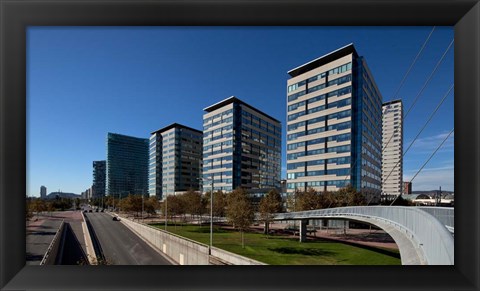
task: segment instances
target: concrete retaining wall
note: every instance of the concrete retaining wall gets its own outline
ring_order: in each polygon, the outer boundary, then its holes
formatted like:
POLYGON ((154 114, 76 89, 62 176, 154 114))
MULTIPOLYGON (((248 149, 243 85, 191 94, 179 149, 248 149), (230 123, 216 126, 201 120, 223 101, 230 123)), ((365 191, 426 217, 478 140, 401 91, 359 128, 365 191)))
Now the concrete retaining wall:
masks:
POLYGON ((208 246, 164 231, 147 225, 142 224, 123 218, 122 217, 121 221, 140 236, 180 265, 209 265, 209 253, 208 246))
MULTIPOLYGON (((121 222, 138 234, 138 235, 161 251, 173 260, 180 265, 209 265, 209 249, 208 245, 202 244, 197 242, 159 229, 151 226, 132 221, 123 217, 121 222)), ((220 249, 212 247, 211 256, 233 265, 266 265, 266 264, 220 249)))
POLYGON ((61 256, 64 252, 59 249, 64 246, 63 245, 62 239, 64 234, 65 227, 65 223, 63 220, 62 222, 45 254, 41 262, 40 261, 40 265, 55 265, 57 261, 61 260, 61 256), (59 256, 60 253, 60 258, 59 256))
POLYGON ((265 265, 267 264, 258 261, 241 256, 224 250, 213 247, 212 247, 211 251, 211 255, 224 261, 234 265, 265 265))

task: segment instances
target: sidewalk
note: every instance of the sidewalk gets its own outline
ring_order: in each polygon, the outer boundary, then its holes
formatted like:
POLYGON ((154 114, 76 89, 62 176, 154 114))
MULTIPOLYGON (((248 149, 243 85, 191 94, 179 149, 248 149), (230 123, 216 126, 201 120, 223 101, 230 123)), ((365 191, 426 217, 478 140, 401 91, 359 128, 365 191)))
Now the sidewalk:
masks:
POLYGON ((26 265, 39 265, 48 248, 60 226, 63 218, 53 217, 40 215, 41 216, 33 216, 32 221, 28 221, 26 227, 26 265))
MULTIPOLYGON (((309 239, 321 238, 335 241, 352 243, 361 245, 391 249, 395 249, 398 250, 398 247, 395 242, 387 233, 382 230, 356 229, 347 229, 345 235, 343 229, 323 229, 316 231, 315 235, 308 235, 309 239)), ((270 225, 270 229, 282 230, 288 225, 283 223, 274 223, 270 225)), ((263 226, 259 227, 263 230, 263 226)), ((294 237, 293 235, 290 236, 294 237)))

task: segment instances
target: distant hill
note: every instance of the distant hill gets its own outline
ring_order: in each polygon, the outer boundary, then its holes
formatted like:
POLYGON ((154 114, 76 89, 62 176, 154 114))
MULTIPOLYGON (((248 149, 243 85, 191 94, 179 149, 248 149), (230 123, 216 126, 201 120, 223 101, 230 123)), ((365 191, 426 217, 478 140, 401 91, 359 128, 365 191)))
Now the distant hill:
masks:
POLYGON ((46 199, 56 199, 56 197, 63 198, 81 198, 81 195, 73 193, 61 192, 50 192, 46 197, 46 199))
MULTIPOLYGON (((438 193, 439 190, 430 190, 426 191, 412 191, 412 194, 434 194, 438 193)), ((442 195, 449 194, 454 194, 454 192, 452 191, 448 191, 442 190, 442 195)))

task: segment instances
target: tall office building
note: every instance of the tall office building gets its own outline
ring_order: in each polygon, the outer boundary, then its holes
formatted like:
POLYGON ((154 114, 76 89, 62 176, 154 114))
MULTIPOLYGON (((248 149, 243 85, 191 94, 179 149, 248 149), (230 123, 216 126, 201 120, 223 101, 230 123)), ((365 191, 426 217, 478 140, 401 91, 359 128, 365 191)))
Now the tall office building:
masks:
POLYGON ((118 134, 108 133, 107 138, 106 182, 106 195, 117 197, 125 197, 131 194, 137 194, 148 195, 148 161, 149 139, 139 138, 118 134))
POLYGON ((382 142, 382 197, 388 200, 393 199, 402 193, 403 181, 403 106, 401 100, 393 100, 383 104, 383 112, 382 131, 383 131, 382 142))
POLYGON ((293 69, 288 72, 291 78, 287 82, 287 187, 290 194, 297 189, 303 191, 311 187, 319 191, 335 191, 349 184, 366 195, 370 202, 379 202, 381 187, 382 97, 364 58, 358 54, 352 43, 293 69))
POLYGON ((45 186, 41 186, 40 189, 40 197, 41 199, 45 199, 47 194, 47 188, 45 186))
POLYGON ((257 189, 279 187, 281 170, 281 122, 233 96, 204 109, 205 113, 203 119, 204 132, 203 143, 203 167, 204 189, 208 183, 212 183, 207 180, 213 180, 214 189, 228 192, 240 187, 247 189, 257 189))
POLYGON ((103 197, 105 196, 105 192, 106 172, 106 161, 102 160, 104 161, 93 161, 93 178, 92 195, 94 198, 103 197))
POLYGON ((149 148, 149 192, 150 196, 155 196, 159 199, 163 199, 165 192, 168 195, 187 191, 190 189, 199 190, 202 158, 202 146, 203 132, 180 124, 175 123, 151 133, 149 148))

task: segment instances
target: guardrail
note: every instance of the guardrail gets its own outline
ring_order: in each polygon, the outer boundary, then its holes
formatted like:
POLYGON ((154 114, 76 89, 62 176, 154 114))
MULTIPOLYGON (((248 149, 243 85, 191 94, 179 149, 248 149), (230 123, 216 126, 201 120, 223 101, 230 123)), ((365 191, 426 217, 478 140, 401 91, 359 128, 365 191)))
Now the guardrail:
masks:
POLYGON ((389 206, 357 206, 355 207, 346 207, 323 209, 299 212, 281 213, 276 214, 274 220, 281 220, 317 219, 326 218, 335 218, 355 220, 355 217, 369 218, 373 221, 380 220, 388 223, 403 231, 408 238, 417 244, 419 248, 424 254, 427 264, 434 265, 454 265, 454 241, 452 236, 443 224, 432 215, 425 211, 415 207, 389 206))
POLYGON ((40 263, 40 265, 52 265, 56 264, 57 261, 61 260, 61 256, 63 252, 60 251, 60 258, 58 257, 59 253, 59 248, 60 248, 63 237, 65 227, 65 223, 63 219, 62 222, 54 237, 49 246, 45 254, 40 263))

